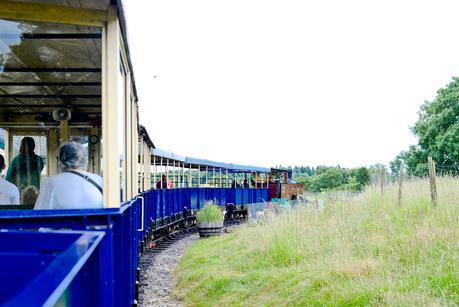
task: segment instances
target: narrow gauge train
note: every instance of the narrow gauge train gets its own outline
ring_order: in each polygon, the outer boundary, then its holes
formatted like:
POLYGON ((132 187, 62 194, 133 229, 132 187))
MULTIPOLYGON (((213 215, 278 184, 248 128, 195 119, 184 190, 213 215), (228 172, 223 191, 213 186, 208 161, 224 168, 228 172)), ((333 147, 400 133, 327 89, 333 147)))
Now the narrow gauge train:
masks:
POLYGON ((83 210, 33 210, 25 206, 1 206, 0 217, 0 306, 128 306, 137 304, 138 284, 138 258, 150 240, 193 222, 193 213, 207 200, 213 200, 220 205, 240 206, 267 200, 270 169, 216 162, 180 156, 156 149, 145 128, 138 123, 138 101, 126 32, 125 18, 120 0, 12 0, 0 2, 0 127, 3 134, 2 151, 7 164, 17 154, 19 141, 26 135, 35 139, 37 153, 45 159, 41 180, 58 173, 57 152, 60 145, 70 140, 76 140, 88 147, 89 171, 103 176, 103 209, 83 210), (245 179, 251 183, 239 187, 232 184, 245 179), (169 180, 170 186, 163 186, 163 175, 169 180))

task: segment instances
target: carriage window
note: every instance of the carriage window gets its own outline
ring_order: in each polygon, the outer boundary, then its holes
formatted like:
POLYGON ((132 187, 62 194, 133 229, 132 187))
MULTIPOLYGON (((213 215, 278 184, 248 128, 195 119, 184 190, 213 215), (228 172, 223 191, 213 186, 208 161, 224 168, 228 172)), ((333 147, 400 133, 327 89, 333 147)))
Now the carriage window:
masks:
POLYGON ((78 142, 86 147, 88 151, 88 171, 92 173, 99 174, 101 175, 101 142, 100 137, 101 131, 97 128, 70 128, 70 141, 78 142))

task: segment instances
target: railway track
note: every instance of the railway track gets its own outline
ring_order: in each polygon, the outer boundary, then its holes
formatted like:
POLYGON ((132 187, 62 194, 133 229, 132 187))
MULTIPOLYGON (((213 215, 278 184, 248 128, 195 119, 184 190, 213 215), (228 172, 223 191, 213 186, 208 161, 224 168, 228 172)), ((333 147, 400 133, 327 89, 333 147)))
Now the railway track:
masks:
POLYGON ((176 231, 166 236, 157 239, 152 241, 150 244, 151 244, 149 248, 146 252, 156 254, 154 253, 159 253, 165 250, 179 240, 185 238, 191 234, 196 233, 197 233, 197 229, 196 226, 193 226, 188 228, 181 230, 176 231))
MULTIPOLYGON (((185 238, 191 234, 197 233, 198 228, 194 225, 187 228, 178 230, 150 241, 148 244, 148 248, 144 249, 144 253, 151 253, 155 254, 165 250, 179 240, 185 238)), ((226 220, 224 223, 224 227, 223 232, 229 232, 228 228, 234 226, 239 225, 246 222, 242 219, 234 219, 232 220, 226 220)), ((141 256, 139 263, 142 263, 142 258, 141 256)))
MULTIPOLYGON (((138 298, 139 306, 181 306, 181 303, 174 298, 171 293, 175 286, 175 280, 173 272, 178 264, 180 259, 186 250, 194 241, 200 239, 196 225, 188 228, 178 230, 160 238, 150 241, 149 248, 146 248, 139 260, 139 276, 138 298)), ((230 232, 231 228, 246 222, 240 218, 224 222, 225 232, 230 232)))

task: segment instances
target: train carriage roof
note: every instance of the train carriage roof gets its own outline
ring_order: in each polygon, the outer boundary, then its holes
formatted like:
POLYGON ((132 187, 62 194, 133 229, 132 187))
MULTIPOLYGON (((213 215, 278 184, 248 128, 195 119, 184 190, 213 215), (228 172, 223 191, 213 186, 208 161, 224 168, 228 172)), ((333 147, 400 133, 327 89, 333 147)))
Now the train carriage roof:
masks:
POLYGON ((108 5, 115 4, 120 1, 108 0, 8 0, 13 2, 32 3, 46 4, 53 5, 57 5, 69 7, 93 9, 104 10, 106 9, 108 5))
POLYGON ((143 125, 139 125, 139 136, 142 136, 143 138, 147 143, 149 147, 154 149, 156 148, 146 129, 143 125))
POLYGON ((219 162, 209 160, 190 157, 179 155, 169 151, 158 149, 151 149, 152 158, 153 156, 152 162, 154 161, 155 165, 170 166, 174 166, 174 161, 179 162, 184 164, 186 168, 191 166, 194 169, 198 169, 203 171, 207 168, 214 169, 212 168, 227 170, 235 173, 239 172, 244 173, 242 172, 248 173, 252 172, 263 173, 270 173, 271 169, 269 168, 259 167, 253 166, 219 162))
MULTIPOLYGON (((97 116, 101 113, 102 43, 102 32, 100 27, 86 25, 32 21, 8 20, 0 19, 0 87, 0 112, 4 115, 9 113, 13 114, 8 118, 0 116, 5 126, 9 125, 14 126, 18 123, 22 128, 21 119, 29 122, 30 116, 26 120, 24 116, 35 114, 38 107, 42 112, 50 112, 57 108, 70 108, 77 117, 72 117, 72 123, 97 123, 97 116)), ((119 20, 130 72, 132 84, 133 95, 137 101, 137 93, 130 55, 125 18, 121 1, 107 0, 12 0, 11 2, 21 3, 57 5, 72 8, 81 8, 88 9, 106 16, 108 5, 117 5, 119 20)), ((47 125, 57 125, 44 113, 42 117, 38 116, 34 119, 47 125)))

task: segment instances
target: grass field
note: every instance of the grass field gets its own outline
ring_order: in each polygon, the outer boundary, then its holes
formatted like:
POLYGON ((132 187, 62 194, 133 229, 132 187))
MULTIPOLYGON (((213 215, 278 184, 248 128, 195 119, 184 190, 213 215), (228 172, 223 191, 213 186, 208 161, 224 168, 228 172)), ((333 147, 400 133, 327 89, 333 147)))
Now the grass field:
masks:
POLYGON ((428 181, 406 182, 401 208, 396 205, 397 186, 387 186, 383 197, 379 191, 368 190, 360 196, 351 200, 327 203, 325 209, 303 208, 278 216, 270 216, 263 225, 248 224, 225 236, 197 241, 183 257, 177 270, 177 284, 175 295, 191 306, 218 306, 233 305, 256 306, 341 305, 345 306, 366 305, 408 306, 412 305, 451 306, 459 305, 459 179, 438 178, 439 203, 437 208, 431 208, 428 181))

